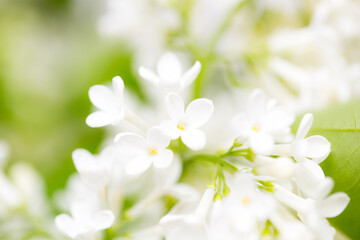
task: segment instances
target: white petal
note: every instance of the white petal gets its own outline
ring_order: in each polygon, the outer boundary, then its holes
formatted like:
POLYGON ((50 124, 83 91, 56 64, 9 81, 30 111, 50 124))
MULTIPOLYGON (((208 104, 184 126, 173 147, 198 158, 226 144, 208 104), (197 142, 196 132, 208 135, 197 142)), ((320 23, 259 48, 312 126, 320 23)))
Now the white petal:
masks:
POLYGON ((106 229, 110 227, 111 227, 114 222, 115 218, 114 214, 109 210, 104 210, 96 213, 93 217, 92 224, 95 231, 98 231, 106 229))
POLYGON ((78 233, 79 230, 78 225, 69 215, 65 214, 59 214, 55 219, 55 223, 57 228, 62 232, 71 238, 75 238, 78 233))
POLYGON ((108 125, 113 124, 114 120, 115 120, 114 115, 104 111, 97 111, 95 112, 90 114, 86 119, 86 124, 89 126, 94 128, 98 127, 102 127, 108 125))
POLYGON ((275 109, 270 112, 271 113, 266 114, 264 121, 262 123, 262 129, 267 132, 272 132, 270 133, 276 134, 280 131, 281 131, 285 128, 290 127, 295 119, 295 116, 292 114, 280 109, 275 109))
POLYGON ((307 143, 307 150, 306 157, 312 158, 316 163, 319 163, 326 159, 329 154, 331 150, 331 145, 329 141, 327 139, 322 136, 317 135, 315 136, 311 136, 305 139, 307 143))
POLYGON ((140 67, 139 70, 139 74, 141 77, 154 84, 158 84, 160 81, 159 77, 151 70, 143 67, 140 67))
POLYGON ((247 105, 247 112, 252 120, 253 121, 258 121, 260 117, 264 115, 266 113, 267 105, 267 98, 265 94, 262 90, 258 89, 255 89, 250 96, 247 105))
POLYGON ((168 214, 161 218, 159 224, 164 228, 165 232, 166 239, 177 240, 200 240, 205 239, 204 233, 206 229, 204 222, 203 222, 193 215, 184 215, 168 214))
POLYGON ((250 141, 250 146, 253 151, 258 154, 263 154, 267 155, 272 152, 272 149, 274 145, 274 140, 270 135, 263 133, 252 133, 249 139, 250 141))
POLYGON ((310 129, 312 125, 313 119, 313 115, 310 113, 306 113, 308 114, 305 114, 301 121, 300 125, 299 126, 296 135, 296 139, 294 140, 300 140, 305 138, 310 129))
POLYGON ((72 154, 73 160, 76 168, 83 180, 89 184, 93 186, 101 186, 106 185, 109 180, 108 167, 106 161, 100 161, 96 159, 91 153, 84 149, 76 149, 72 154))
POLYGON ((115 95, 117 98, 120 104, 123 105, 124 103, 124 83, 121 77, 119 76, 117 76, 112 79, 113 87, 115 95))
POLYGON ((182 72, 181 64, 179 60, 176 55, 170 52, 166 52, 160 59, 157 64, 157 71, 162 83, 166 86, 170 86, 177 83, 180 79, 182 72))
POLYGON ((191 102, 188 106, 185 113, 185 117, 186 121, 189 125, 190 126, 196 128, 201 126, 207 122, 213 114, 214 108, 212 101, 204 98, 200 98, 202 99, 197 99, 191 102))
POLYGON ((190 202, 198 200, 200 196, 198 191, 193 187, 187 184, 181 183, 180 183, 173 186, 170 189, 170 194, 182 201, 185 201, 190 202))
POLYGON ((316 199, 323 199, 327 196, 329 195, 332 190, 334 186, 334 182, 332 178, 328 177, 325 177, 325 180, 319 185, 317 193, 314 197, 316 199))
POLYGON ((144 154, 145 155, 143 155, 130 159, 128 164, 127 165, 125 170, 128 175, 139 175, 146 171, 151 165, 152 162, 150 158, 144 154))
POLYGON ((181 79, 181 89, 183 89, 192 83, 196 78, 200 72, 201 68, 201 63, 198 61, 196 61, 194 65, 187 71, 184 73, 181 79))
POLYGON ((94 106, 101 110, 110 111, 117 108, 117 100, 113 92, 107 87, 100 85, 93 85, 89 90, 89 96, 90 100, 94 106))
POLYGON ((151 157, 153 163, 156 168, 165 168, 169 167, 173 159, 173 153, 171 150, 167 149, 159 149, 156 155, 151 157))
POLYGON ((232 124, 235 128, 238 134, 242 137, 247 139, 247 138, 250 134, 252 132, 252 128, 254 123, 250 121, 250 120, 247 115, 248 114, 242 113, 238 113, 232 120, 232 124))
POLYGON ((71 207, 71 213, 74 220, 75 221, 80 224, 88 223, 90 221, 91 217, 92 214, 95 207, 93 202, 82 199, 83 200, 79 200, 72 202, 71 207))
POLYGON ((155 181, 156 187, 160 190, 167 190, 172 189, 181 176, 182 172, 182 162, 178 155, 174 155, 171 163, 169 167, 165 168, 156 168, 156 167, 152 169, 153 173, 154 183, 155 181))
POLYGON ((319 207, 321 212, 322 217, 327 218, 331 218, 337 216, 342 212, 344 211, 350 200, 350 199, 347 194, 346 194, 342 192, 338 192, 331 195, 329 197, 322 201, 319 207))
POLYGON ((169 136, 164 134, 162 130, 159 126, 154 126, 156 127, 153 127, 147 131, 147 140, 151 146, 153 146, 159 148, 165 148, 170 144, 170 140, 169 136))
POLYGON ((175 120, 182 120, 182 119, 184 116, 184 102, 180 95, 179 95, 175 93, 170 93, 166 96, 165 101, 167 109, 167 110, 171 118, 175 120))
POLYGON ((128 155, 136 155, 143 154, 146 150, 147 152, 147 143, 145 139, 141 136, 137 134, 131 133, 119 133, 115 138, 115 142, 117 142, 117 147, 120 152, 120 153, 128 155))
POLYGON ((325 182, 325 176, 320 166, 314 162, 310 160, 306 160, 306 161, 297 164, 296 173, 296 181, 299 187, 307 196, 314 197, 318 195, 319 186, 321 185, 324 180, 325 182))
POLYGON ((292 144, 291 151, 292 156, 294 157, 296 161, 301 162, 303 162, 309 159, 305 157, 308 150, 308 145, 305 139, 301 139, 297 141, 296 141, 292 144))
POLYGON ((78 172, 80 172, 84 170, 91 162, 92 161, 94 161, 94 157, 91 153, 84 149, 77 149, 72 152, 72 156, 74 164, 78 172))
POLYGON ((93 164, 91 164, 86 167, 82 172, 79 172, 83 180, 87 183, 92 186, 104 186, 109 182, 110 178, 110 172, 108 168, 105 164, 97 163, 93 164))
POLYGON ((161 129, 164 134, 168 136, 173 140, 179 138, 181 132, 177 127, 178 121, 172 120, 163 120, 160 125, 161 129))
POLYGON ((204 148, 204 147, 206 143, 206 136, 204 132, 200 130, 196 129, 191 129, 184 131, 182 135, 181 134, 181 139, 186 146, 191 149, 196 151, 201 149, 204 148))

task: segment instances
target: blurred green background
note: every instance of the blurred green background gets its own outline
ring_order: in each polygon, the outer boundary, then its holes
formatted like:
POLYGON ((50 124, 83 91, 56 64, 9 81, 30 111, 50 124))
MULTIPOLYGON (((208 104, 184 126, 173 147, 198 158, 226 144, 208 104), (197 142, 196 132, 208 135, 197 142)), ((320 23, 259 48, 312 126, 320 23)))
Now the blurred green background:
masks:
POLYGON ((71 173, 75 171, 71 157, 71 152, 76 148, 80 147, 88 149, 92 152, 97 152, 104 135, 104 129, 91 129, 85 123, 85 119, 91 111, 91 105, 87 95, 90 85, 111 81, 112 77, 119 75, 123 77, 128 88, 138 93, 140 88, 136 81, 131 69, 132 62, 130 49, 117 40, 100 39, 96 31, 96 4, 86 4, 90 1, 50 0, 21 1, 17 0, 4 1, 0 0, 0 138, 9 143, 11 149, 10 158, 8 166, 17 161, 26 161, 35 167, 45 179, 49 196, 57 189, 64 187, 66 180, 71 173))

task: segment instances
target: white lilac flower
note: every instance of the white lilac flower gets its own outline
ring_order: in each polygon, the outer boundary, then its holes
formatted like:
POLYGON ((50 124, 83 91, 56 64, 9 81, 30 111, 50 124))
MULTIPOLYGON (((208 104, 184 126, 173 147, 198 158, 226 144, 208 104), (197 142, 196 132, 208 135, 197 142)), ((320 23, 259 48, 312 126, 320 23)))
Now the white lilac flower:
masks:
POLYGON ((149 69, 140 66, 139 72, 140 76, 141 76, 148 81, 154 84, 167 89, 178 90, 182 90, 192 83, 195 79, 199 73, 201 69, 201 64, 197 61, 190 69, 185 72, 183 72, 180 60, 177 57, 174 53, 168 52, 162 55, 157 64, 157 73, 156 73, 149 69))
POLYGON ((125 113, 126 108, 124 102, 124 83, 120 76, 115 76, 112 81, 113 87, 113 91, 107 87, 101 85, 97 85, 93 86, 89 89, 89 96, 90 100, 94 106, 98 108, 99 110, 89 115, 86 120, 87 125, 91 127, 102 127, 108 125, 115 125, 125 118, 125 113))
POLYGON ((265 221, 271 213, 273 206, 273 199, 269 197, 266 193, 261 192, 256 186, 256 183, 251 174, 240 174, 236 176, 232 183, 230 181, 229 185, 232 190, 229 196, 229 198, 224 200, 224 207, 227 200, 230 208, 234 207, 234 211, 236 211, 243 216, 242 221, 238 224, 244 227, 247 224, 251 225, 255 225, 259 221, 265 221))
POLYGON ((274 199, 270 198, 267 194, 262 192, 256 187, 256 183, 250 174, 242 173, 229 180, 229 186, 231 190, 230 194, 223 199, 221 211, 218 211, 217 216, 213 219, 212 223, 209 227, 209 239, 220 239, 222 235, 229 239, 233 240, 238 239, 260 239, 261 229, 270 215, 272 214, 274 203, 274 199))
POLYGON ((64 211, 70 211, 71 207, 74 202, 84 201, 91 202, 95 206, 99 206, 99 201, 100 201, 99 197, 97 193, 89 184, 85 183, 83 179, 77 173, 73 173, 68 179, 66 184, 66 188, 63 190, 56 191, 54 197, 56 206, 60 209, 64 211))
POLYGON ((313 120, 313 115, 309 113, 305 114, 298 128, 295 139, 292 144, 282 144, 273 146, 272 154, 276 155, 285 156, 292 156, 296 161, 300 162, 304 162, 307 160, 311 160, 318 164, 325 160, 329 154, 331 150, 330 148, 331 144, 327 139, 322 136, 318 135, 312 136, 305 138, 309 131, 311 127, 313 120))
POLYGON ((155 168, 164 168, 168 167, 171 163, 173 159, 173 152, 165 147, 169 146, 170 141, 169 137, 163 133, 159 127, 155 126, 148 130, 145 138, 137 134, 131 133, 122 133, 118 134, 115 138, 115 142, 117 142, 118 149, 120 153, 126 155, 130 158, 127 164, 126 168, 126 172, 131 175, 136 175, 140 174, 144 172, 153 164, 155 168))
MULTIPOLYGON (((26 206, 28 213, 35 217, 45 217, 50 211, 46 196, 45 189, 45 182, 32 166, 28 164, 24 163, 17 163, 12 166, 9 173, 10 177, 16 188, 22 200, 23 206, 26 206)), ((10 191, 6 194, 11 195, 10 191)), ((10 189, 3 189, 8 191, 10 189)))
POLYGON ((330 191, 334 187, 334 183, 332 179, 328 177, 326 177, 323 171, 319 165, 312 161, 308 160, 300 163, 296 163, 295 172, 295 179, 297 185, 304 195, 312 198, 317 199, 325 197, 330 191))
POLYGON ((188 147, 193 150, 200 150, 205 146, 206 142, 206 136, 204 132, 198 129, 200 127, 206 123, 209 120, 213 113, 213 104, 210 100, 203 98, 197 99, 189 103, 185 111, 184 103, 183 99, 179 95, 175 93, 169 93, 166 97, 166 103, 167 109, 171 119, 169 120, 165 120, 161 122, 161 127, 165 134, 169 135, 171 139, 176 139, 180 137, 183 143, 188 147))
POLYGON ((299 126, 298 130, 296 134, 295 140, 292 145, 293 145, 292 150, 293 157, 298 161, 302 161, 306 158, 310 159, 317 163, 320 163, 327 158, 331 150, 330 148, 331 144, 327 139, 322 136, 318 135, 312 136, 305 138, 309 131, 311 127, 313 120, 313 114, 306 114, 303 118, 299 126))
POLYGON ((255 89, 250 96, 246 106, 246 112, 242 112, 233 118, 233 122, 234 126, 237 131, 240 138, 248 141, 248 145, 257 153, 268 153, 271 149, 276 139, 279 141, 286 138, 290 135, 290 127, 294 119, 293 115, 282 109, 274 106, 274 101, 268 100, 264 92, 259 89, 255 89))
POLYGON ((194 212, 190 213, 177 213, 177 210, 183 206, 179 205, 175 206, 173 210, 168 214, 163 217, 160 221, 160 225, 163 227, 166 239, 169 240, 206 240, 206 221, 210 208, 212 204, 215 193, 215 189, 212 187, 208 187, 205 192, 199 204, 194 212))
POLYGON ((269 216, 272 223, 275 226, 279 233, 279 239, 284 240, 314 240, 314 236, 309 228, 289 212, 289 210, 279 204, 276 205, 276 210, 269 216))
POLYGON ((74 202, 71 208, 71 217, 67 214, 61 214, 56 217, 55 222, 56 226, 61 232, 65 234, 69 237, 73 239, 83 239, 81 240, 89 239, 93 239, 97 232, 111 227, 114 222, 115 218, 114 214, 109 210, 105 210, 95 211, 92 205, 85 201, 74 202))
POLYGON ((91 153, 84 149, 77 149, 73 151, 72 156, 74 164, 79 174, 84 181, 91 186, 98 187, 103 187, 109 183, 111 174, 111 164, 114 157, 114 149, 110 146, 106 148, 97 156, 92 155, 91 153))
MULTIPOLYGON (((283 203, 289 207, 297 211, 298 215, 303 222, 311 229, 316 236, 316 239, 324 240, 329 239, 334 239, 335 231, 328 222, 325 218, 330 218, 334 217, 338 215, 345 209, 348 204, 350 200, 346 194, 342 192, 335 193, 329 196, 319 199, 314 200, 310 198, 304 199, 291 192, 284 188, 276 184, 275 185, 276 191, 275 196, 283 203)), ((324 192, 319 195, 325 196, 330 193, 331 189, 323 189, 324 192)))

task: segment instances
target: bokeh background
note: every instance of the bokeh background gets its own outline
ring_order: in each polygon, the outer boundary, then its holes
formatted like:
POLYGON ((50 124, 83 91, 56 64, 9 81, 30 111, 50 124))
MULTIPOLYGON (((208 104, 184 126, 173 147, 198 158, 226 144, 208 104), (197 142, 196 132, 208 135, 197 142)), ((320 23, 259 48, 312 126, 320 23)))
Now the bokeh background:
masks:
POLYGON ((90 1, 46 0, 23 1, 19 0, 0 1, 0 138, 8 143, 10 147, 10 158, 8 166, 17 161, 26 161, 35 167, 45 179, 48 194, 51 195, 56 189, 63 188, 68 177, 75 169, 72 162, 71 153, 75 148, 82 147, 96 153, 104 136, 104 129, 91 129, 85 123, 85 119, 92 109, 87 94, 90 86, 96 84, 111 81, 112 77, 121 74, 126 80, 127 87, 131 89, 141 97, 140 89, 132 70, 132 58, 131 50, 118 40, 100 38, 96 28, 97 13, 101 12, 100 4, 90 1))

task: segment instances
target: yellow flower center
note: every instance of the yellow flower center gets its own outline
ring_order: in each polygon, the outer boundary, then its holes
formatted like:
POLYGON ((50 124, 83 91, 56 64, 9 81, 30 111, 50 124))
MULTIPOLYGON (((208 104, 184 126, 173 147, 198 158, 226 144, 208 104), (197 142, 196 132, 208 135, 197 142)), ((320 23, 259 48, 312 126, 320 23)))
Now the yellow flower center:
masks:
POLYGON ((248 197, 243 197, 242 200, 243 205, 248 205, 249 204, 251 199, 248 197))
POLYGON ((184 131, 185 127, 183 123, 178 123, 177 127, 179 130, 184 131))
POLYGON ((152 156, 156 155, 157 153, 157 149, 155 148, 150 148, 149 150, 149 154, 152 156))
POLYGON ((255 125, 253 126, 252 127, 252 131, 253 129, 256 133, 259 129, 260 128, 256 125, 255 125))

